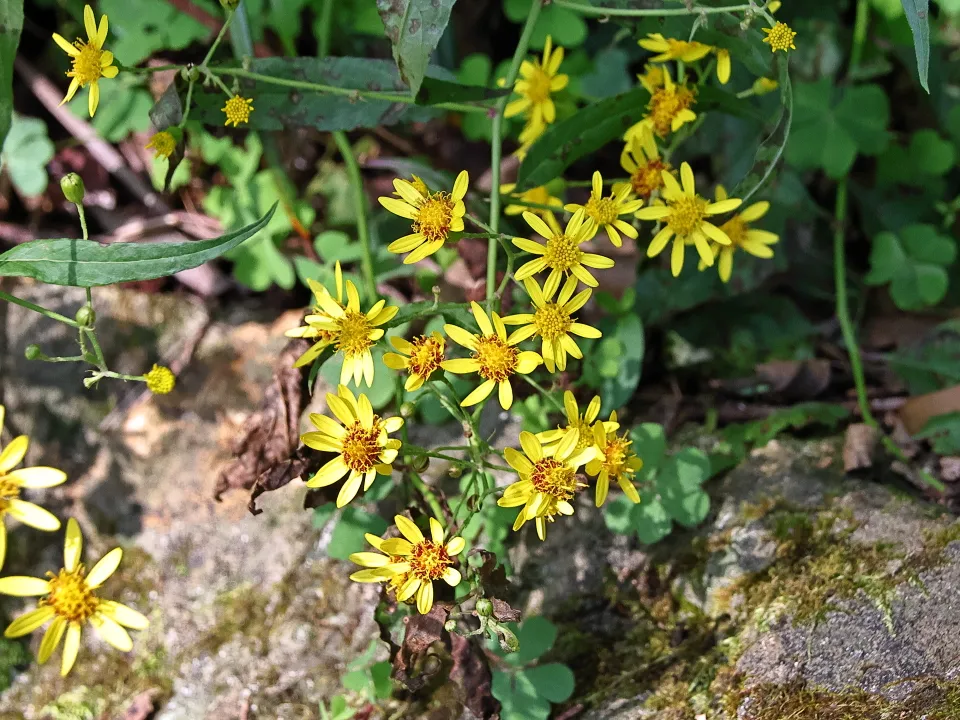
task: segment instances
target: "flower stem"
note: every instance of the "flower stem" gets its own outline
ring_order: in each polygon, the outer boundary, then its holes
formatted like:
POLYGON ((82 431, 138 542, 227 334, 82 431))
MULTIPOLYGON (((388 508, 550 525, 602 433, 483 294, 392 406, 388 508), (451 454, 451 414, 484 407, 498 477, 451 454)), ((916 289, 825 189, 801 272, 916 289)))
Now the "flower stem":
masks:
MULTIPOLYGON (((502 152, 502 137, 504 113, 510 95, 506 95, 497 102, 492 124, 491 153, 491 182, 489 230, 495 233, 499 232, 500 213, 500 176, 502 152)), ((526 55, 532 33, 541 9, 541 1, 532 0, 529 11, 505 81, 505 87, 512 88, 523 60, 526 55)), ((488 309, 492 310, 495 302, 499 305, 495 292, 498 245, 491 242, 488 247, 486 278, 486 297, 488 309)))
POLYGON ((81 327, 76 321, 53 311, 47 309, 43 307, 0 291, 0 299, 25 308, 49 318, 75 328, 81 327))
POLYGON ((588 5, 572 0, 553 0, 552 4, 559 7, 563 7, 588 16, 599 17, 659 17, 736 12, 743 12, 757 9, 753 4, 744 4, 718 7, 700 6, 686 6, 678 8, 644 9, 622 8, 612 8, 588 5))
POLYGON ((549 402, 558 410, 565 413, 565 410, 562 404, 550 393, 541 385, 530 377, 529 375, 522 375, 521 377, 529 384, 533 387, 549 402))
POLYGON ((361 264, 365 287, 370 303, 374 302, 376 297, 376 287, 370 238, 366 208, 366 200, 361 172, 352 148, 345 133, 341 131, 336 131, 332 134, 345 164, 348 176, 350 180, 356 206, 357 230, 362 249, 361 264))
POLYGON ((204 59, 201 64, 202 67, 206 67, 223 39, 229 27, 233 20, 235 14, 234 10, 227 13, 227 17, 214 41, 210 47, 204 59))

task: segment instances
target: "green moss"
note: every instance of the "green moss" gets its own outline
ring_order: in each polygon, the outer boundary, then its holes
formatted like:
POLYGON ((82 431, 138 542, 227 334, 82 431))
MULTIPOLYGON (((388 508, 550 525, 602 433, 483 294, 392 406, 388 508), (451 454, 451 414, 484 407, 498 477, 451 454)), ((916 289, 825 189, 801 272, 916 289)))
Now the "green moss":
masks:
POLYGON ((239 633, 249 637, 265 638, 269 632, 271 614, 275 615, 278 613, 268 613, 268 606, 272 597, 250 585, 243 585, 219 596, 215 602, 215 613, 218 624, 200 638, 191 652, 204 653, 213 653, 239 633))
POLYGON ((15 673, 29 664, 32 659, 24 641, 0 637, 0 692, 9 688, 15 673))
POLYGON ((84 686, 79 686, 65 693, 44 707, 41 711, 41 715, 52 720, 97 720, 105 711, 107 707, 107 702, 99 688, 91 688, 84 686))

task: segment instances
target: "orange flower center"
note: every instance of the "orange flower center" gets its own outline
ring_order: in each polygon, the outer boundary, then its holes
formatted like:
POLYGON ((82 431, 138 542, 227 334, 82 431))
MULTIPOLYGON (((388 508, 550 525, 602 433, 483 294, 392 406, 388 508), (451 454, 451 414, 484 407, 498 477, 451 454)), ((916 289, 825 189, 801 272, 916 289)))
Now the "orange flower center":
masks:
POLYGON ((530 78, 527 78, 527 89, 526 94, 534 105, 543 103, 550 98, 551 90, 551 78, 545 71, 539 62, 534 62, 535 69, 530 78))
POLYGON ((374 415, 372 426, 368 428, 363 426, 360 421, 356 421, 349 427, 342 441, 342 457, 347 467, 358 473, 365 473, 378 464, 382 447, 380 441, 383 428, 383 424, 379 416, 374 415))
POLYGON ((486 380, 492 380, 498 383, 507 379, 516 372, 519 352, 515 347, 509 345, 497 335, 490 335, 477 338, 475 350, 471 356, 480 364, 479 375, 486 380))
POLYGON ((443 341, 439 341, 432 337, 420 336, 412 340, 408 367, 411 374, 425 379, 440 367, 440 363, 445 359, 443 341))
POLYGON ((103 51, 94 44, 78 39, 73 44, 79 51, 78 55, 72 57, 72 69, 65 74, 73 78, 83 87, 90 83, 95 82, 102 76, 101 60, 103 51))
POLYGON ((558 501, 567 501, 573 497, 578 488, 578 484, 575 471, 569 466, 550 457, 545 457, 535 463, 529 479, 536 490, 558 501))
POLYGON ((48 595, 40 600, 40 605, 49 605, 57 615, 66 619, 71 622, 83 623, 96 613, 100 601, 85 581, 85 567, 81 563, 73 573, 63 569, 56 576, 51 572, 47 573, 50 588, 48 595))
POLYGON ((604 457, 602 463, 603 470, 611 477, 618 478, 626 474, 632 474, 632 471, 627 468, 627 461, 634 456, 628 451, 632 442, 625 437, 616 436, 612 439, 608 440, 606 445, 603 449, 604 457))
POLYGON ((641 165, 638 165, 637 169, 633 172, 630 179, 633 190, 638 196, 644 199, 648 199, 651 195, 663 185, 662 176, 662 171, 670 171, 671 167, 669 163, 664 162, 658 158, 641 165))
POLYGON ((20 494, 20 486, 7 479, 3 476, 0 476, 0 516, 8 509, 10 504, 8 500, 18 498, 20 494))
POLYGON ((681 112, 691 107, 694 101, 694 93, 684 85, 677 85, 671 88, 664 87, 659 89, 652 95, 647 107, 649 117, 652 123, 654 131, 661 138, 666 137, 672 130, 672 122, 681 112))
POLYGON ((704 218, 707 202, 700 197, 684 195, 676 200, 670 202, 671 213, 667 219, 667 224, 677 237, 685 238, 700 229, 704 218))
POLYGON ((598 198, 591 196, 585 206, 585 211, 586 215, 594 220, 601 226, 611 224, 618 218, 619 214, 618 207, 611 197, 598 198))
POLYGON ((544 258, 548 267, 562 271, 567 271, 581 262, 582 252, 576 242, 565 234, 558 234, 547 240, 544 258))
POLYGON ((410 574, 424 581, 431 581, 440 579, 449 565, 453 562, 443 544, 438 544, 428 538, 413 546, 411 555, 408 559, 411 567, 410 574))
POLYGON ((537 333, 546 340, 556 340, 565 335, 572 325, 572 320, 569 312, 560 304, 549 302, 536 310, 532 319, 537 329, 537 333))
POLYGON ((741 246, 747 238, 747 233, 749 229, 748 223, 743 220, 740 215, 736 215, 731 219, 724 223, 720 228, 728 235, 733 246, 741 246))
POLYGON ((441 239, 445 240, 449 233, 455 204, 450 195, 444 192, 437 192, 428 196, 419 207, 416 219, 413 224, 414 231, 422 234, 430 241, 441 239))
POLYGON ((369 337, 374 328, 370 321, 364 313, 348 310, 337 321, 337 350, 343 352, 345 356, 350 357, 361 355, 368 350, 374 343, 369 337))

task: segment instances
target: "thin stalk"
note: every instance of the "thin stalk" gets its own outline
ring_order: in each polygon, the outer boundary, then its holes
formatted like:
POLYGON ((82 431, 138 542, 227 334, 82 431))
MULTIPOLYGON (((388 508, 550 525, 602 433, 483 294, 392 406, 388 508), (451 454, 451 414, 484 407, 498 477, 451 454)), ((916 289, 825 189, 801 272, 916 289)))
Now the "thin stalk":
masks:
POLYGON ((537 382, 527 375, 520 375, 524 380, 533 387, 549 402, 558 410, 565 413, 565 410, 562 404, 556 398, 537 382))
MULTIPOLYGON (((499 232, 500 212, 500 177, 502 150, 502 134, 505 109, 510 96, 506 95, 497 102, 492 125, 491 154, 491 185, 489 230, 494 233, 499 232)), ((512 88, 523 60, 526 55, 532 33, 541 9, 541 2, 534 0, 531 4, 505 83, 506 87, 512 88)), ((488 247, 486 278, 486 298, 488 309, 492 309, 495 301, 495 290, 498 244, 491 242, 488 247)))
POLYGON ((55 312, 30 302, 0 291, 0 299, 25 308, 42 315, 48 318, 62 323, 74 328, 78 328, 82 327, 74 320, 55 312))
POLYGON ((646 9, 618 8, 610 8, 587 5, 573 0, 553 0, 552 4, 559 7, 563 7, 588 16, 597 17, 660 17, 737 12, 743 12, 757 9, 753 4, 744 4, 721 7, 695 6, 678 8, 646 9))
MULTIPOLYGON (((83 240, 89 240, 88 226, 87 226, 84 207, 82 203, 75 203, 78 210, 78 213, 81 226, 83 240)), ((86 300, 87 305, 92 308, 92 291, 90 287, 85 288, 86 300)))
POLYGON ((356 206, 357 230, 362 250, 361 263, 363 278, 369 301, 374 302, 376 295, 376 287, 370 238, 366 208, 366 197, 364 192, 363 181, 360 169, 346 134, 340 130, 332 133, 339 151, 344 161, 354 197, 354 201, 356 206))
POLYGON ((409 472, 411 482, 424 499, 438 521, 444 524, 445 514, 438 500, 432 491, 421 478, 419 474, 411 469, 409 472))
POLYGON ((229 11, 225 21, 221 27, 219 32, 209 49, 201 64, 202 67, 206 67, 213 56, 216 50, 225 36, 227 31, 233 20, 235 12, 229 11))
POLYGON ((857 4, 849 68, 850 73, 854 72, 859 66, 861 59, 867 35, 869 16, 869 5, 868 0, 858 0, 857 4))
POLYGON ((329 54, 332 20, 333 0, 322 0, 318 16, 316 36, 317 35, 318 48, 317 53, 318 58, 324 58, 329 54))

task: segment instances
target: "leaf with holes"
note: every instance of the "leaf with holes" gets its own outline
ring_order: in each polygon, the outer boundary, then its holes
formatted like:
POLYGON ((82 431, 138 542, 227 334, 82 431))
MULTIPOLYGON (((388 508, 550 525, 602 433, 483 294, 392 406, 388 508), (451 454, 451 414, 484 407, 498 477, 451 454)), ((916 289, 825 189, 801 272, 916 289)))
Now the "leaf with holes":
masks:
POLYGON ((426 74, 430 56, 437 46, 448 23, 455 0, 377 0, 377 9, 384 24, 387 36, 392 44, 393 56, 402 79, 409 87, 412 95, 417 96, 426 74))

